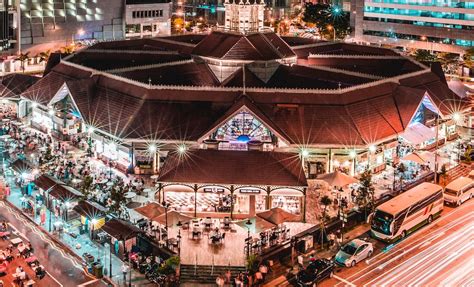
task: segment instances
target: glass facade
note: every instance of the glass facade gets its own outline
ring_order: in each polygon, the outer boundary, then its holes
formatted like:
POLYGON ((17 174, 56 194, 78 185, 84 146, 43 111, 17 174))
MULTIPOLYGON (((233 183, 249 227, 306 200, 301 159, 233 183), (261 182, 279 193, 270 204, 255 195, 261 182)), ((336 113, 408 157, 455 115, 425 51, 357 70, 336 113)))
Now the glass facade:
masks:
MULTIPOLYGON (((474 14, 455 13, 451 12, 428 11, 426 10, 404 9, 393 8, 379 7, 365 6, 365 12, 384 14, 398 15, 418 17, 434 18, 441 19, 446 19, 463 20, 474 21, 474 14)), ((474 13, 474 8, 472 12, 474 13)))
POLYGON ((389 38, 393 41, 400 39, 406 40, 421 41, 429 43, 434 43, 447 44, 461 46, 470 47, 474 46, 474 41, 458 39, 454 39, 434 37, 425 37, 423 38, 418 35, 390 32, 392 31, 383 32, 385 31, 378 31, 366 30, 362 33, 365 35, 376 36, 380 37, 389 38))

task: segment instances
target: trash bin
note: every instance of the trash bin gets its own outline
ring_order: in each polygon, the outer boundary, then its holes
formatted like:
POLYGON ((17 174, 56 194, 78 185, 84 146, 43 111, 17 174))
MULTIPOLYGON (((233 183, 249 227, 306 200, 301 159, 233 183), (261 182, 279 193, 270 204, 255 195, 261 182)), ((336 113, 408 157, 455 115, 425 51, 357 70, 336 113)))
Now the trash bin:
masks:
POLYGON ((92 266, 92 274, 97 278, 102 278, 103 276, 103 267, 101 263, 97 262, 94 262, 92 266))

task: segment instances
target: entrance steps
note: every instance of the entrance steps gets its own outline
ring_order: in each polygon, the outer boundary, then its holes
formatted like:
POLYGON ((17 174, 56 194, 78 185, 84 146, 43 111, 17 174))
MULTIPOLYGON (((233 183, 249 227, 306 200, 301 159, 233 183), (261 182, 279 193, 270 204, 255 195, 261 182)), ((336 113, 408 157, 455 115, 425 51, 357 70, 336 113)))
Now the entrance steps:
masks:
POLYGON ((180 282, 182 283, 189 282, 209 284, 216 284, 216 279, 218 275, 224 275, 227 270, 231 270, 232 278, 234 278, 241 272, 245 272, 245 267, 241 266, 214 266, 214 268, 210 265, 198 265, 196 269, 194 265, 181 265, 180 270, 180 282))
POLYGON ((471 166, 464 164, 459 164, 453 168, 449 170, 448 170, 447 174, 450 181, 452 181, 462 176, 467 176, 471 170, 471 166))

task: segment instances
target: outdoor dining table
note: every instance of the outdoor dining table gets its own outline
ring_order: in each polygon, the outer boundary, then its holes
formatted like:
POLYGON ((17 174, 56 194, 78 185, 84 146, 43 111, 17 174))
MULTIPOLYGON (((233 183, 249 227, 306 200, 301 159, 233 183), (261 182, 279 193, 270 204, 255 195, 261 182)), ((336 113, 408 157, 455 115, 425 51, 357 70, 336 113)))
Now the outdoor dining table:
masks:
POLYGON ((126 192, 124 195, 125 198, 128 199, 133 199, 137 194, 134 192, 126 192))
POLYGON ((9 241, 13 244, 11 245, 14 245, 15 246, 23 242, 21 238, 17 237, 18 238, 14 238, 9 241))

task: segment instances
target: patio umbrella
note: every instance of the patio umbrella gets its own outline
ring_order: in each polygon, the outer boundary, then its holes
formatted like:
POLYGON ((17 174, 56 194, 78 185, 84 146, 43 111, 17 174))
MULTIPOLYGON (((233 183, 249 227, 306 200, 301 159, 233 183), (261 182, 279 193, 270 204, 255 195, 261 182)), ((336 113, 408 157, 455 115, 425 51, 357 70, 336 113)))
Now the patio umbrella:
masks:
POLYGON ((247 220, 244 220, 236 222, 235 224, 241 227, 246 230, 248 228, 249 228, 251 233, 256 234, 270 229, 276 226, 276 225, 258 216, 249 219, 252 224, 248 225, 246 224, 247 220))
POLYGON ((330 173, 325 174, 318 176, 318 179, 325 181, 331 186, 343 187, 350 184, 359 182, 358 181, 358 180, 341 172, 337 170, 337 171, 330 173))
POLYGON ((401 160, 407 161, 411 161, 416 163, 419 164, 424 164, 426 163, 426 159, 422 156, 416 152, 413 152, 401 158, 401 160))
POLYGON ((257 214, 257 216, 266 220, 274 224, 278 225, 284 222, 290 221, 294 221, 299 219, 299 216, 295 215, 277 207, 278 208, 273 208, 267 211, 261 212, 257 214))
POLYGON ((179 222, 183 223, 191 221, 194 218, 186 215, 173 210, 167 212, 167 214, 164 213, 154 218, 152 218, 152 220, 161 224, 165 226, 167 220, 168 223, 168 227, 176 226, 175 225, 179 222))
POLYGON ((155 202, 152 202, 144 206, 134 209, 137 212, 143 216, 149 219, 151 219, 157 217, 165 212, 165 208, 161 205, 155 202))

